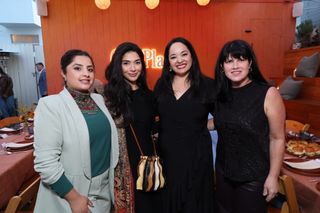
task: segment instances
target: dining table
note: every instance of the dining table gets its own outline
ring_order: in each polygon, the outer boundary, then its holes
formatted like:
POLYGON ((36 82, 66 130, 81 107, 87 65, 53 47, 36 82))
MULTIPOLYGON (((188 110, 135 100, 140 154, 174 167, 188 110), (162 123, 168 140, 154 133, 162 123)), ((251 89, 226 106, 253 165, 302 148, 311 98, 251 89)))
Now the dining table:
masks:
POLYGON ((0 139, 0 148, 1 146, 0 155, 0 209, 4 209, 12 196, 16 195, 26 182, 38 174, 34 171, 34 164, 33 149, 24 150, 8 151, 2 147, 2 144, 12 142, 17 143, 25 141, 25 137, 27 133, 19 132, 15 134, 8 134, 7 137, 0 139))
MULTIPOLYGON (((298 169, 294 169, 289 167, 284 164, 281 170, 281 174, 284 175, 290 176, 292 177, 295 190, 298 202, 301 209, 301 213, 320 213, 320 173, 315 173, 311 172, 309 173, 304 170, 302 171, 298 169)), ((301 159, 301 157, 290 155, 292 154, 285 153, 284 160, 297 160, 301 159)), ((313 159, 304 159, 302 160, 315 160, 313 159)))

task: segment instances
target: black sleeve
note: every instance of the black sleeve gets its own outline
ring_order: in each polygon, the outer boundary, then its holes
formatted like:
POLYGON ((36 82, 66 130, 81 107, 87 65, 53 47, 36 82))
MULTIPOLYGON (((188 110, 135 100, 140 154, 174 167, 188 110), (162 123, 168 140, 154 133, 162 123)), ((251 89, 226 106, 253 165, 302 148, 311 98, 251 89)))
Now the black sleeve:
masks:
POLYGON ((216 85, 215 80, 208 77, 207 76, 205 81, 206 97, 206 103, 209 111, 214 117, 214 110, 217 97, 216 89, 216 85))

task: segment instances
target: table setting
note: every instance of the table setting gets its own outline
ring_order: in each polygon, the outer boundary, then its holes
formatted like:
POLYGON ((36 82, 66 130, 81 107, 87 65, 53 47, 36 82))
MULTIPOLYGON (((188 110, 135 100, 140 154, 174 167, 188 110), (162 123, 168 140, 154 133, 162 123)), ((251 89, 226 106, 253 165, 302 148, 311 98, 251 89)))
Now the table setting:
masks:
POLYGON ((0 129, 0 193, 1 197, 0 202, 0 210, 5 208, 10 198, 16 194, 23 185, 35 175, 33 160, 34 160, 33 153, 33 145, 34 141, 33 132, 33 121, 22 120, 18 123, 5 126, 0 129))
POLYGON ((34 138, 33 131, 33 120, 32 122, 28 121, 29 122, 23 122, 9 125, 2 128, 0 128, 0 155, 7 154, 11 154, 14 152, 18 152, 33 149, 34 138))
POLYGON ((298 202, 301 208, 302 212, 309 213, 314 213, 318 212, 318 208, 320 205, 320 137, 311 133, 306 131, 296 132, 289 131, 286 135, 286 149, 283 162, 283 166, 281 170, 281 174, 284 174, 292 177, 294 184, 297 196, 298 202))
POLYGON ((14 134, 19 133, 22 129, 23 131, 24 125, 21 123, 16 123, 18 124, 14 124, 1 128, 0 129, 0 133, 3 134, 14 134))

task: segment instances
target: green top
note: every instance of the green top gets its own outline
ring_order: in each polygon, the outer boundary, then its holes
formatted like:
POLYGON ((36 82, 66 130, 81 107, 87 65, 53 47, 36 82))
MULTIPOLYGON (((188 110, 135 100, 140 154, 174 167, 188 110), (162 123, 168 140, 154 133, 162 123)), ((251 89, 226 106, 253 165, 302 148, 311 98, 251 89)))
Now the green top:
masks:
POLYGON ((88 126, 90 139, 90 143, 91 165, 91 176, 94 177, 100 175, 108 169, 110 165, 110 160, 111 138, 111 127, 109 122, 107 118, 100 109, 96 114, 84 114, 84 116, 88 126))
MULTIPOLYGON (((91 170, 91 176, 94 177, 99 175, 106 171, 109 168, 110 164, 111 140, 111 127, 109 122, 107 118, 102 111, 98 107, 98 111, 94 113, 83 112, 84 117, 86 121, 88 127, 90 142, 90 148, 91 170)), ((51 187, 60 197, 64 197, 68 192, 70 192, 73 187, 71 183, 64 174, 58 179, 58 181, 51 185, 51 187)))

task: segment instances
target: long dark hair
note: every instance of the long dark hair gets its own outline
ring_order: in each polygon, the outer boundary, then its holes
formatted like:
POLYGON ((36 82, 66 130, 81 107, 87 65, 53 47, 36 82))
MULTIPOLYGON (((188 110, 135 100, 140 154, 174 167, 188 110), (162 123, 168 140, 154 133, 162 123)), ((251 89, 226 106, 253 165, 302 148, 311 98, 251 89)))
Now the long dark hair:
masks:
POLYGON ((173 39, 166 45, 164 55, 164 63, 161 76, 157 83, 156 87, 155 94, 157 97, 161 95, 161 93, 165 91, 169 91, 172 92, 171 87, 172 87, 172 83, 175 73, 176 72, 170 71, 169 52, 170 49, 173 44, 178 42, 184 44, 190 52, 192 60, 192 64, 187 78, 189 82, 190 80, 190 85, 193 89, 193 93, 196 94, 199 92, 200 88, 201 81, 202 81, 204 77, 201 71, 199 61, 196 53, 195 50, 190 42, 184 38, 180 37, 178 37, 173 39))
POLYGON ((144 55, 140 47, 134 43, 128 42, 124 42, 117 47, 113 55, 110 63, 107 67, 105 71, 105 78, 109 81, 106 85, 104 90, 104 94, 106 98, 106 102, 109 109, 112 113, 114 118, 118 118, 121 114, 124 120, 124 124, 126 124, 131 121, 132 121, 133 117, 132 113, 129 107, 131 100, 131 87, 126 81, 123 75, 122 68, 122 60, 124 55, 128 52, 136 52, 141 60, 142 68, 140 76, 137 80, 137 84, 139 88, 143 91, 150 91, 147 85, 146 78, 146 65, 144 59, 144 55))
POLYGON ((217 89, 218 100, 223 102, 227 101, 229 97, 229 93, 231 89, 231 82, 225 75, 223 71, 223 67, 224 63, 229 56, 238 59, 247 59, 251 65, 251 69, 248 75, 249 79, 256 82, 260 83, 267 84, 267 82, 262 75, 258 65, 257 59, 253 50, 247 42, 243 40, 234 40, 226 43, 221 50, 220 54, 219 54, 215 68, 215 77, 217 89))

